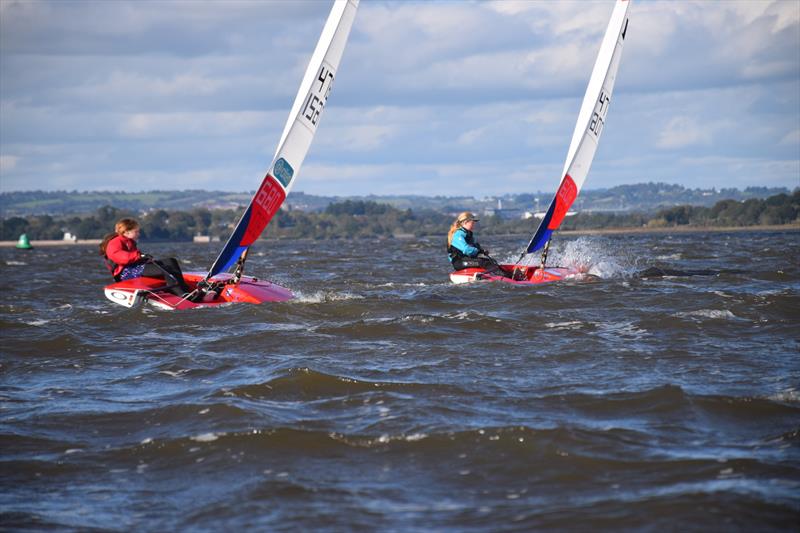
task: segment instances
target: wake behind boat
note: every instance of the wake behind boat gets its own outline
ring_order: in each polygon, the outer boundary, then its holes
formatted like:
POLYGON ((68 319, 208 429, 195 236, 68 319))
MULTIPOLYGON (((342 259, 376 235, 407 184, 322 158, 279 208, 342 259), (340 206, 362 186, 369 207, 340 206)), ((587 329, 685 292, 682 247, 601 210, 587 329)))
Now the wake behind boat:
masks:
POLYGON ((290 290, 267 281, 244 275, 245 262, 249 248, 258 239, 289 193, 311 144, 327 101, 354 20, 359 0, 335 0, 298 91, 269 169, 260 186, 216 260, 207 272, 183 273, 183 280, 191 291, 185 296, 178 296, 169 291, 180 281, 166 271, 164 278, 140 277, 114 283, 105 287, 105 296, 113 302, 129 308, 147 301, 158 307, 170 310, 217 306, 235 302, 258 303, 285 301, 294 298, 290 290))
POLYGON ((585 93, 561 176, 561 182, 549 207, 528 245, 515 264, 500 264, 495 269, 469 268, 452 272, 449 277, 455 284, 476 281, 500 281, 519 284, 535 284, 584 277, 585 273, 578 269, 569 267, 546 267, 546 260, 552 235, 560 226, 577 196, 587 176, 603 130, 615 82, 628 25, 628 10, 632 0, 617 0, 609 22, 585 93), (541 264, 537 267, 519 263, 523 257, 542 249, 541 264), (510 273, 510 277, 502 275, 497 269, 510 273))

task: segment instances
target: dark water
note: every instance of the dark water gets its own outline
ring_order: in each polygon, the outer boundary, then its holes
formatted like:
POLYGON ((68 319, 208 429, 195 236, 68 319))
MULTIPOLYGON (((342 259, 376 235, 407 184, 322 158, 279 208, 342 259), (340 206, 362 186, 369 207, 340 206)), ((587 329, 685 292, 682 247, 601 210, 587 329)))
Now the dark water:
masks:
MULTIPOLYGON (((552 262, 590 265, 600 279, 535 287, 449 284, 447 264, 438 241, 258 243, 247 270, 290 287, 299 298, 289 303, 168 313, 152 309, 128 310, 104 300, 101 287, 108 281, 91 247, 41 248, 28 253, 2 249, 2 314, 0 518, 4 529, 60 529, 138 531, 456 530, 461 531, 598 530, 798 531, 800 507, 800 232, 558 238, 552 262), (651 267, 713 271, 712 275, 638 278, 633 273, 651 267)), ((217 249, 201 245, 142 245, 156 255, 176 254, 196 269, 208 267, 217 249)), ((508 259, 527 239, 484 239, 508 259)))

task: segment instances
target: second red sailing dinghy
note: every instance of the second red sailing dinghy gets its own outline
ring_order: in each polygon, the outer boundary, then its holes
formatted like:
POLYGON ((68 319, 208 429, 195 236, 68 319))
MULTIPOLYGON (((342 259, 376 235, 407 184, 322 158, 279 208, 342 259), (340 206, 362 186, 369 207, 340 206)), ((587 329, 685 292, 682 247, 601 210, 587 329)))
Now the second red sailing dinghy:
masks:
POLYGON ((535 284, 555 281, 582 276, 582 271, 572 268, 546 266, 547 251, 553 232, 558 229, 584 183, 596 151, 606 118, 619 65, 622 50, 628 27, 628 10, 631 0, 617 0, 604 36, 581 107, 563 170, 561 183, 545 215, 522 255, 543 249, 541 265, 537 267, 519 264, 508 264, 498 265, 501 269, 513 274, 513 279, 479 268, 470 268, 450 273, 450 278, 455 284, 476 281, 500 281, 518 284, 535 284))
POLYGON ((158 307, 169 310, 216 306, 233 302, 258 303, 284 301, 294 298, 290 290, 270 282, 243 275, 245 260, 250 246, 256 241, 280 207, 290 190, 311 144, 329 95, 358 7, 358 0, 335 0, 332 8, 302 81, 268 172, 227 242, 208 272, 186 273, 183 278, 196 295, 191 300, 172 294, 164 279, 143 277, 118 282, 105 287, 105 295, 111 301, 127 307, 132 307, 146 300, 158 307), (226 272, 233 267, 234 273, 226 272))

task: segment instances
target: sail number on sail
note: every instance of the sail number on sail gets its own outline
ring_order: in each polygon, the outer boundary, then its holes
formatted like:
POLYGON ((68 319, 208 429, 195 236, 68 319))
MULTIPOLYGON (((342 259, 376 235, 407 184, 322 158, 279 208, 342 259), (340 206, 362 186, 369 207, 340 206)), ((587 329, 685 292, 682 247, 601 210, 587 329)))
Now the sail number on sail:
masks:
POLYGON ((609 106, 610 98, 604 91, 601 91, 597 102, 595 105, 595 109, 589 124, 588 130, 593 133, 594 133, 595 137, 599 137, 602 130, 609 106))
POLYGON ((320 115, 326 103, 331 90, 334 78, 334 74, 331 67, 323 63, 315 81, 306 99, 305 104, 301 112, 301 116, 305 119, 312 131, 316 128, 320 115))
POLYGON ((242 245, 248 246, 254 242, 258 238, 265 227, 272 218, 286 197, 286 193, 282 187, 278 184, 274 177, 268 174, 264 179, 258 191, 253 200, 252 209, 250 215, 250 222, 244 235, 241 240, 242 245))

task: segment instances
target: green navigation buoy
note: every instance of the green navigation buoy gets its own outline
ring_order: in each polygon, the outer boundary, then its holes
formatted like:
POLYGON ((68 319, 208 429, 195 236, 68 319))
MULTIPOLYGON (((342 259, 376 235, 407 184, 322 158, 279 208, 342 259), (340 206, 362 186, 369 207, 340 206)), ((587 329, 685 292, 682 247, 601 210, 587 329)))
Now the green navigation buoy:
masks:
POLYGON ((16 248, 19 249, 24 249, 28 250, 33 248, 28 239, 27 234, 24 233, 20 235, 17 245, 16 243, 16 248))

